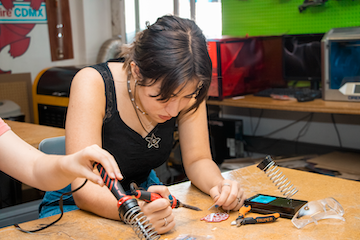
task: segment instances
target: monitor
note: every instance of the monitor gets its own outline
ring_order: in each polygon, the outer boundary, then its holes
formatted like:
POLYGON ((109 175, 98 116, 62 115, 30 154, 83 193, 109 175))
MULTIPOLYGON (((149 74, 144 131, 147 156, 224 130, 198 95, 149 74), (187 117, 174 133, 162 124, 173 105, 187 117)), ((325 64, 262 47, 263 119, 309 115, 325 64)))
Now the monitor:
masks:
POLYGON ((301 81, 305 81, 310 82, 309 87, 310 85, 311 89, 318 90, 320 86, 321 80, 321 40, 324 34, 320 33, 321 34, 313 34, 291 35, 283 35, 282 41, 283 53, 283 77, 286 82, 294 81, 295 84, 301 81))

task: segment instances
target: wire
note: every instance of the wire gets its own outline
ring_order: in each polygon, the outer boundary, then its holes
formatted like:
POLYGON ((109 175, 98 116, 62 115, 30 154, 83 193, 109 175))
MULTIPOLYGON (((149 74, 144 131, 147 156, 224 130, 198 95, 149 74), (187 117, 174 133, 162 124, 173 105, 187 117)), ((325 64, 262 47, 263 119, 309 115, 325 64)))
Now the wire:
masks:
POLYGON ((338 139, 340 147, 342 148, 342 143, 340 135, 338 130, 336 124, 334 116, 334 114, 331 114, 331 118, 336 132, 338 139))
POLYGON ((82 188, 87 182, 88 180, 86 179, 83 184, 74 190, 73 190, 69 192, 63 193, 60 197, 59 202, 59 206, 61 213, 61 214, 58 219, 51 223, 40 228, 33 230, 25 230, 21 228, 18 224, 14 224, 15 228, 25 233, 32 233, 40 231, 45 229, 53 225, 59 221, 62 217, 64 212, 63 209, 63 196, 68 195, 70 195, 75 192, 82 188))
POLYGON ((252 116, 251 112, 251 108, 249 108, 250 117, 251 121, 250 119, 251 125, 251 129, 253 133, 253 135, 254 137, 259 126, 260 122, 261 121, 264 110, 262 108, 260 114, 258 118, 258 121, 256 125, 254 130, 253 131, 252 120, 251 116, 252 116))
POLYGON ((314 113, 311 113, 309 118, 308 120, 299 132, 297 137, 295 138, 296 142, 295 148, 296 152, 298 152, 297 149, 298 151, 298 146, 299 138, 305 135, 309 128, 310 124, 312 121, 312 120, 314 113))
POLYGON ((306 116, 299 119, 295 121, 294 122, 287 125, 276 130, 265 135, 258 135, 261 137, 267 137, 272 135, 289 127, 309 117, 312 113, 311 113, 307 115, 306 116))
MULTIPOLYGON (((310 113, 305 116, 287 125, 276 130, 265 135, 260 135, 256 136, 254 135, 252 136, 259 137, 268 137, 289 127, 307 118, 309 118, 309 119, 302 129, 300 131, 296 139, 297 139, 304 135, 307 131, 310 123, 313 117, 313 113, 310 113), (306 130, 305 131, 305 132, 302 131, 306 130)), ((265 150, 271 147, 284 140, 286 140, 282 138, 276 140, 268 146, 264 147, 260 149, 255 149, 255 148, 251 146, 246 144, 246 146, 252 147, 254 150, 259 151, 265 150)), ((248 157, 249 156, 253 155, 249 153, 249 151, 245 151, 248 153, 248 157)), ((259 116, 262 116, 262 112, 261 115, 259 116)))
POLYGON ((300 137, 304 136, 308 130, 313 117, 313 113, 311 113, 310 116, 309 120, 308 120, 299 132, 297 138, 296 136, 296 141, 298 141, 300 137))
POLYGON ((250 127, 251 131, 253 134, 254 137, 254 132, 253 128, 252 117, 251 108, 247 109, 249 110, 250 124, 250 127))
MULTIPOLYGON (((260 116, 259 114, 257 125, 256 123, 255 129, 253 128, 252 113, 251 108, 248 108, 249 112, 250 122, 250 126, 252 127, 250 127, 252 134, 252 136, 256 136, 255 135, 259 125, 262 118, 263 113, 263 109, 261 109, 260 116)), ((246 152, 248 157, 252 157, 252 152, 246 151, 244 152, 246 152)), ((245 149, 247 145, 247 142, 244 140, 243 139, 244 147, 245 149)))

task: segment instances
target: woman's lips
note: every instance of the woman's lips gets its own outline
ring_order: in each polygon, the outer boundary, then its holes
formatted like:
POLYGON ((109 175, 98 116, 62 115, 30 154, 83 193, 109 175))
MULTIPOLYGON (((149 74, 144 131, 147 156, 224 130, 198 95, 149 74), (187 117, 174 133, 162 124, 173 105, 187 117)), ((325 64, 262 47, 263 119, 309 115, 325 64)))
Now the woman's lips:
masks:
POLYGON ((159 116, 161 119, 166 121, 171 119, 173 117, 169 116, 159 115, 159 116))

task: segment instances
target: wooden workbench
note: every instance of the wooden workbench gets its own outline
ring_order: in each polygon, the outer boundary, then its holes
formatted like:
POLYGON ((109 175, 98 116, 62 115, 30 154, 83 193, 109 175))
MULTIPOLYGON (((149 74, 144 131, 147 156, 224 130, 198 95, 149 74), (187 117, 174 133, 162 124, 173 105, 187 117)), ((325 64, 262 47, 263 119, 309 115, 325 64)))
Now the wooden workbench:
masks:
MULTIPOLYGON (((346 221, 334 219, 320 220, 316 226, 313 222, 301 229, 297 229, 289 219, 280 218, 273 223, 250 225, 245 225, 238 228, 230 224, 237 216, 237 212, 232 212, 228 220, 218 223, 207 223, 199 219, 212 212, 218 212, 215 208, 208 209, 213 205, 212 199, 187 182, 170 186, 171 193, 183 202, 200 207, 204 211, 198 212, 183 208, 174 210, 176 225, 172 231, 161 236, 161 239, 171 240, 182 234, 191 234, 199 236, 211 236, 215 239, 271 239, 275 240, 284 239, 360 239, 360 183, 358 182, 295 170, 282 168, 284 173, 300 190, 293 198, 310 201, 333 197, 340 202, 345 211, 344 217, 346 221)), ((76 210, 65 214, 59 222, 45 230, 32 234, 23 233, 17 230, 12 226, 0 229, 0 239, 47 239, 138 239, 131 227, 120 222, 106 219, 84 211, 76 210)), ((263 172, 254 165, 222 174, 227 178, 237 180, 243 187, 248 197, 260 193, 281 196, 277 189, 270 181, 263 172)), ((59 216, 54 216, 49 218, 37 220, 21 224, 24 229, 35 229, 54 220, 59 216)), ((250 213, 246 216, 256 216, 260 214, 250 213)))
POLYGON ((329 101, 325 101, 321 99, 315 99, 314 101, 304 102, 298 102, 294 99, 287 101, 281 100, 277 100, 267 97, 259 97, 251 95, 246 95, 234 99, 232 98, 225 99, 221 101, 215 100, 208 100, 207 103, 209 105, 230 106, 234 107, 253 108, 263 109, 280 110, 290 111, 313 112, 326 113, 349 114, 353 114, 360 115, 360 102, 351 102, 329 101))
POLYGON ((61 128, 54 127, 35 124, 23 122, 12 121, 8 120, 4 120, 11 128, 13 132, 17 134, 18 136, 31 145, 36 148, 38 148, 39 143, 44 139, 53 137, 64 136, 65 134, 65 129, 61 128))

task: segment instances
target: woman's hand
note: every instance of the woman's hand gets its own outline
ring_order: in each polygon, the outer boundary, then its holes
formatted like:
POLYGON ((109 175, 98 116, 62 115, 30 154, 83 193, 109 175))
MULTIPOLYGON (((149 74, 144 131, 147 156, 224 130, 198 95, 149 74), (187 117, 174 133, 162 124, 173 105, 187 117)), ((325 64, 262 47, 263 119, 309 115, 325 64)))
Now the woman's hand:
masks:
POLYGON ((224 179, 224 180, 210 190, 210 196, 214 199, 215 205, 215 206, 220 207, 220 206, 225 210, 232 210, 236 211, 239 210, 242 205, 243 205, 246 198, 244 192, 237 181, 235 181, 224 179))
POLYGON ((149 187, 147 191, 151 192, 155 192, 161 195, 163 198, 154 200, 156 201, 148 203, 143 202, 139 202, 139 206, 141 207, 142 211, 147 217, 147 218, 158 233, 161 234, 165 233, 171 230, 175 225, 174 217, 172 209, 170 206, 170 202, 168 196, 171 194, 166 186, 156 185, 149 187))

